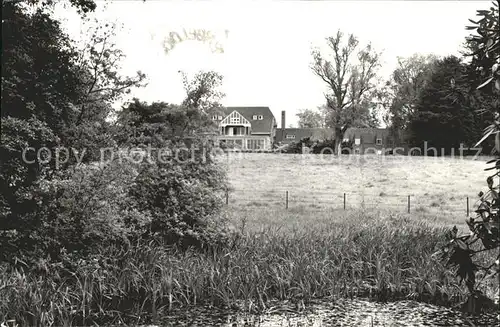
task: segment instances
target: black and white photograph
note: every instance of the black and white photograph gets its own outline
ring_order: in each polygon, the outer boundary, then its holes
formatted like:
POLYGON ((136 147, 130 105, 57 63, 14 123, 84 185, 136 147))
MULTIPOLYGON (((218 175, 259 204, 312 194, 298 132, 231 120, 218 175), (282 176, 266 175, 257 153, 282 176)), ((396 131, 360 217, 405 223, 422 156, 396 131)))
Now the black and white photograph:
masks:
POLYGON ((141 327, 210 326, 231 327, 349 327, 500 326, 500 0, 2 0, 2 52, 0 170, 0 327, 136 326, 141 327))

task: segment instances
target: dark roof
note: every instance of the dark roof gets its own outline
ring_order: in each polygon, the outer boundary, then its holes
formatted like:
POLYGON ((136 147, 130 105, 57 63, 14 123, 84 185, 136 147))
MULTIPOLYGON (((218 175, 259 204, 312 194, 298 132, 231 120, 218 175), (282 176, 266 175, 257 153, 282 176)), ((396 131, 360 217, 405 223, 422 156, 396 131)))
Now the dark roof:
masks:
POLYGON ((227 117, 231 112, 236 111, 246 118, 251 124, 252 128, 252 133, 271 133, 272 129, 275 124, 275 118, 271 111, 269 107, 225 107, 224 112, 227 117), (252 119, 254 115, 262 115, 264 119, 260 120, 254 120, 252 119))
POLYGON ((276 134, 276 141, 280 142, 281 141, 286 141, 286 134, 296 135, 294 141, 298 141, 304 138, 309 137, 314 140, 319 140, 334 139, 334 130, 329 128, 284 128, 286 129, 278 128, 276 134))
POLYGON ((381 138, 383 139, 389 137, 389 129, 383 128, 349 128, 345 133, 343 138, 346 139, 352 140, 355 138, 361 138, 363 143, 375 143, 377 138, 381 138))

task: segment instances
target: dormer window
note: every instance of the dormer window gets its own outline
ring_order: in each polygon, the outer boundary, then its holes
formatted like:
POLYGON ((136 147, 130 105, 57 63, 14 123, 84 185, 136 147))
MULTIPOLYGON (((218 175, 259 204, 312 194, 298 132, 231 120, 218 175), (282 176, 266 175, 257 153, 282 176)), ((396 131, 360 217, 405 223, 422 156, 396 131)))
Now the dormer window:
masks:
POLYGON ((262 115, 258 115, 258 120, 263 120, 263 116, 262 115))
POLYGON ((258 116, 257 115, 253 115, 252 119, 255 120, 259 119, 258 118, 258 116))

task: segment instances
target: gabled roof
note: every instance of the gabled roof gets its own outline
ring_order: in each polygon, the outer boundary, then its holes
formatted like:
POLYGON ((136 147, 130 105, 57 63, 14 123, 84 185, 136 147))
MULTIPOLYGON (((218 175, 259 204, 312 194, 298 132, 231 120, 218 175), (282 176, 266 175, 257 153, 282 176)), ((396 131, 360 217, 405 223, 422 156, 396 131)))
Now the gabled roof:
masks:
POLYGON ((251 124, 248 119, 247 119, 236 110, 233 110, 230 114, 225 117, 220 123, 221 126, 231 125, 235 123, 230 122, 235 118, 235 122, 244 126, 251 126, 251 124))
POLYGON ((251 123, 252 133, 270 133, 275 122, 274 116, 271 111, 269 107, 224 107, 224 113, 227 117, 231 112, 236 111, 244 117, 251 123), (253 115, 262 115, 264 119, 260 120, 253 120, 253 115))

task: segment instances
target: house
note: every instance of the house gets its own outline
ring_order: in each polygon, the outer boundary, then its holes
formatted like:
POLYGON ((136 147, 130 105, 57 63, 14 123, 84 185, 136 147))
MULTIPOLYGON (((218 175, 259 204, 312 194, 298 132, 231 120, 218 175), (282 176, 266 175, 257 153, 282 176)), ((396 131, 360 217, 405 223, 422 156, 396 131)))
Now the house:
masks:
POLYGON ((276 138, 275 140, 277 144, 282 145, 289 144, 294 142, 298 142, 302 139, 309 138, 313 141, 319 141, 333 139, 334 137, 334 130, 327 128, 279 128, 276 132, 276 138))
POLYGON ((393 145, 390 135, 389 129, 383 128, 350 128, 344 133, 343 140, 345 142, 352 142, 353 146, 353 153, 365 154, 366 153, 373 153, 380 154, 387 149, 393 145))
MULTIPOLYGON (((398 148, 397 153, 404 154, 409 150, 407 144, 400 142, 396 143, 388 128, 348 128, 343 137, 343 142, 352 142, 352 147, 353 153, 358 153, 362 154, 369 153, 376 153, 380 154, 391 153, 392 149, 398 148)), ((278 146, 298 142, 302 139, 309 138, 313 141, 330 140, 335 139, 335 133, 333 129, 329 128, 285 128, 285 111, 282 111, 281 120, 281 128, 277 129, 276 134, 275 142, 278 146)))
POLYGON ((285 125, 286 122, 285 111, 282 111, 281 118, 281 128, 277 129, 276 133, 275 142, 278 146, 283 145, 289 144, 294 142, 298 142, 302 139, 309 138, 313 141, 318 141, 332 139, 334 138, 334 130, 329 128, 286 128, 285 125))
POLYGON ((213 115, 212 120, 216 122, 218 127, 218 132, 216 136, 217 142, 223 147, 250 151, 255 150, 264 150, 268 151, 272 149, 273 144, 276 132, 276 120, 269 107, 225 107, 221 115, 213 115))

